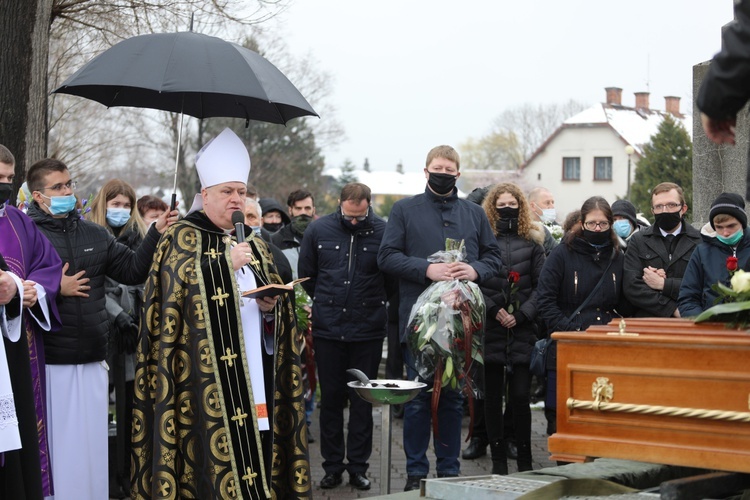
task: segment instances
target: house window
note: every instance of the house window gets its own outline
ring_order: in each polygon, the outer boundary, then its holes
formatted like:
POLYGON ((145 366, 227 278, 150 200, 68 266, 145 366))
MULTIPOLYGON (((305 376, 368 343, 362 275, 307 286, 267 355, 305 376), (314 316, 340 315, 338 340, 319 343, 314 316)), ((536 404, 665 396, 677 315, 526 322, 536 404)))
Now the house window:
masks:
POLYGON ((594 157, 594 180, 605 180, 612 181, 612 157, 594 157))
POLYGON ((563 180, 580 180, 580 157, 563 157, 563 180))

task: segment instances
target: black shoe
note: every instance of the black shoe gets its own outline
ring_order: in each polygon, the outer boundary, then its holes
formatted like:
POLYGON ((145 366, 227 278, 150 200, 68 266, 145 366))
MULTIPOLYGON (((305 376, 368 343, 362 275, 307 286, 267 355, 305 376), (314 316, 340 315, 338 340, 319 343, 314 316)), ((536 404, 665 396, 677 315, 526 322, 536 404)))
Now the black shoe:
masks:
POLYGON ((472 437, 469 445, 467 448, 462 454, 462 458, 466 460, 470 460, 478 458, 486 455, 488 443, 486 439, 476 437, 472 437))
POLYGON ((350 473, 349 484, 355 488, 359 490, 369 490, 371 485, 369 480, 364 473, 358 472, 350 473))
POLYGON ((329 489, 333 488, 342 484, 342 473, 326 473, 324 477, 319 484, 322 489, 329 489))
POLYGON ((506 443, 506 454, 507 458, 513 459, 517 459, 518 457, 517 446, 514 440, 507 440, 506 443))
POLYGON ((420 489, 421 480, 426 478, 426 476, 408 476, 404 490, 405 491, 409 491, 416 490, 420 489))

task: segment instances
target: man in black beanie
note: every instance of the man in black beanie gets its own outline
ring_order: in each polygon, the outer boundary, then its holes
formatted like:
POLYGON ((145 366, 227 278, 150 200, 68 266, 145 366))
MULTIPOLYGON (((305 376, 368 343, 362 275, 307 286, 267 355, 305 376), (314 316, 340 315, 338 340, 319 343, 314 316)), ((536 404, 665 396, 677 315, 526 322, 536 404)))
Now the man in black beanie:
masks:
POLYGON ((682 317, 693 317, 716 304, 717 294, 711 287, 717 282, 729 286, 732 275, 739 269, 746 269, 750 258, 750 236, 747 232, 747 217, 743 198, 739 194, 726 192, 719 195, 712 204, 709 213, 709 221, 715 232, 715 237, 705 239, 694 251, 681 285, 678 301, 679 311, 682 317))

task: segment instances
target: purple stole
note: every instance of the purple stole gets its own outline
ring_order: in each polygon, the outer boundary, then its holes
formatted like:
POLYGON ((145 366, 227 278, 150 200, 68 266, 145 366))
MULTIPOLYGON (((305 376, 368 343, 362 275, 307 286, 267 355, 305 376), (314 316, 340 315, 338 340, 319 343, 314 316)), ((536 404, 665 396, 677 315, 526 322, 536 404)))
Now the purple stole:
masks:
MULTIPOLYGON (((52 331, 59 329, 60 323, 56 305, 56 297, 59 290, 63 262, 50 242, 37 228, 33 221, 18 209, 6 205, 4 209, 0 205, 0 252, 4 257, 9 269, 23 280, 31 280, 42 286, 46 291, 52 331)), ((28 346, 38 433, 43 489, 45 496, 52 495, 52 483, 46 426, 46 388, 44 355, 42 335, 43 331, 29 312, 25 310, 24 324, 28 346)))

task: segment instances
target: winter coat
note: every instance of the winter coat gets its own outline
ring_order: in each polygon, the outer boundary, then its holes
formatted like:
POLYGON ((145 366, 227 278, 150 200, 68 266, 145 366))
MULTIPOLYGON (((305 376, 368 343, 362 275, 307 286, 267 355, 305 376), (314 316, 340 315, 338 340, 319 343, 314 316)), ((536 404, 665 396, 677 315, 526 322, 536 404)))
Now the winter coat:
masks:
POLYGON ((302 243, 298 268, 299 276, 311 278, 301 284, 312 299, 312 337, 344 341, 366 341, 386 338, 387 302, 386 278, 377 266, 377 256, 386 223, 371 211, 365 221, 358 223, 353 231, 346 227, 339 211, 312 222, 306 230, 302 243))
POLYGON ((116 281, 128 285, 135 285, 145 281, 160 236, 153 224, 136 252, 115 241, 115 237, 103 227, 79 217, 75 209, 62 219, 55 218, 40 209, 36 203, 31 203, 27 212, 56 249, 63 262, 69 264, 68 275, 73 275, 85 269, 89 287, 88 298, 58 296, 58 309, 62 323, 62 329, 53 335, 44 335, 45 360, 49 364, 81 364, 101 361, 106 358, 110 324, 105 306, 105 277, 110 277, 116 281))
POLYGON ((511 286, 506 274, 493 276, 480 285, 486 305, 485 344, 484 357, 487 362, 506 364, 509 353, 511 364, 529 364, 533 346, 536 341, 537 294, 536 290, 545 260, 544 242, 544 231, 541 224, 537 224, 532 232, 532 239, 526 239, 515 233, 497 235, 497 241, 500 249, 502 261, 507 270, 518 272, 520 279, 513 287, 514 291, 513 304, 521 306, 511 314, 516 318, 516 326, 510 329, 503 327, 495 318, 501 308, 508 310, 511 286))
POLYGON ((431 264, 426 258, 438 251, 445 250, 447 238, 465 242, 466 260, 478 274, 477 282, 481 283, 502 272, 502 264, 499 249, 485 212, 478 205, 458 198, 455 191, 449 196, 438 196, 426 187, 424 193, 398 201, 393 206, 385 231, 378 256, 378 264, 381 270, 399 279, 399 325, 402 342, 406 342, 406 328, 412 307, 421 293, 432 283, 426 276, 427 267, 431 264))
POLYGON ((714 305, 718 295, 711 289, 712 285, 720 282, 729 287, 731 275, 727 268, 727 258, 733 255, 737 257, 739 269, 750 270, 750 233, 746 228, 743 237, 738 243, 735 251, 731 247, 721 242, 716 237, 702 236, 704 241, 696 247, 691 257, 681 284, 678 300, 679 311, 682 317, 694 317, 714 305))
MULTIPOLYGON (((630 315, 631 308, 622 293, 624 255, 618 250, 613 250, 611 244, 598 248, 591 245, 582 238, 575 238, 570 246, 564 242, 554 248, 545 262, 537 290, 537 309, 546 326, 546 335, 559 331, 582 331, 595 324, 607 324, 614 318, 630 315), (596 286, 605 270, 608 270, 603 282, 584 308, 569 320, 569 316, 583 303, 596 286)), ((556 343, 553 341, 548 352, 547 361, 547 370, 556 370, 556 343)))
POLYGON ((654 226, 644 228, 633 235, 625 252, 623 289, 625 296, 635 309, 634 315, 640 317, 671 317, 676 309, 680 286, 691 256, 695 248, 701 241, 700 231, 683 221, 681 233, 677 237, 671 259, 665 244, 665 239, 658 228, 654 226), (643 270, 646 266, 665 270, 667 277, 662 290, 653 290, 643 280, 643 270))
POLYGON ((295 279, 300 275, 297 274, 299 255, 302 237, 295 234, 292 230, 291 225, 286 225, 275 233, 271 234, 271 244, 279 248, 288 261, 295 279))

